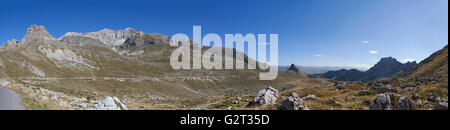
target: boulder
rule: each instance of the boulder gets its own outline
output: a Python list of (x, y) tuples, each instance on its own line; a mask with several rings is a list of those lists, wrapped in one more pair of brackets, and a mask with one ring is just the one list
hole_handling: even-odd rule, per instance
[(195, 108), (192, 110), (208, 110), (206, 108), (202, 107), (200, 108)]
[(252, 102), (248, 105), (251, 106), (260, 106), (271, 105), (275, 105), (279, 95), (277, 90), (271, 87), (270, 87), (260, 90), (257, 96), (254, 100), (254, 102)]
[(299, 97), (297, 93), (292, 92), (289, 96), (289, 97), (284, 100), (283, 101), (280, 106), (279, 109), (280, 110), (305, 110), (307, 109), (305, 105), (303, 104), (303, 100)]
[(233, 107), (231, 106), (226, 108), (224, 109), (226, 110), (232, 110)]
[(1, 81), (1, 85), (3, 86), (7, 86), (11, 85), (11, 82), (6, 80), (5, 81)]
[(308, 94), (308, 96), (304, 97), (304, 100), (314, 100), (318, 99), (316, 96), (312, 94)]
[(408, 88), (404, 90), (407, 92), (415, 91), (414, 90), (414, 88)]
[(356, 101), (357, 99), (357, 97), (355, 96), (351, 96), (353, 97), (345, 97), (345, 101)]
[(412, 99), (417, 100), (419, 97), (420, 96), (416, 93), (413, 93), (412, 95)]
[(234, 103), (235, 104), (239, 104), (239, 100), (235, 100)]
[(392, 94), (384, 93), (382, 94), (377, 95), (375, 101), (371, 103), (369, 108), (371, 109), (369, 110), (392, 110), (393, 108), (392, 103), (392, 99), (393, 95)]
[(433, 110), (448, 110), (448, 101), (442, 100), (438, 99), (440, 100), (437, 100), (436, 104), (434, 105)]
[(337, 84), (339, 85), (336, 85), (336, 89), (338, 90), (342, 90), (346, 88), (341, 84)]
[(414, 102), (408, 97), (403, 95), (401, 95), (397, 103), (396, 105), (395, 103), (395, 108), (393, 109), (398, 110), (414, 110), (416, 106)]
[(438, 95), (434, 93), (429, 93), (428, 96), (427, 100), (433, 102), (435, 102), (438, 97)]
[(98, 110), (127, 110), (127, 107), (116, 97), (112, 97), (114, 98), (107, 96), (109, 97), (107, 97), (103, 100), (102, 101), (97, 103), (96, 105), (95, 103), (95, 109)]
[(367, 90), (361, 90), (357, 93), (359, 93), (359, 95), (363, 96), (368, 95), (371, 93)]
[(416, 103), (417, 108), (418, 107), (422, 107), (423, 105), (423, 104), (422, 100), (417, 100)]

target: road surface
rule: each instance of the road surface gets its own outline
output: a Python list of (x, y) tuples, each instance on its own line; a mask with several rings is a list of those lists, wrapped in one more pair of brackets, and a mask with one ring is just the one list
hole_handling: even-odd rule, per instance
[(24, 110), (24, 107), (22, 105), (20, 96), (15, 92), (6, 88), (0, 88), (0, 110)]

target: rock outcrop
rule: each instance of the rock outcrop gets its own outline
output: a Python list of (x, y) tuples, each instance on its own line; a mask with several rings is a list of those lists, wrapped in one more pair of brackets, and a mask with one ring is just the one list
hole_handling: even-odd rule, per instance
[(439, 99), (439, 101), (438, 99), (435, 105), (434, 104), (433, 110), (448, 110), (448, 101), (443, 100)]
[(297, 93), (292, 92), (289, 96), (289, 97), (282, 101), (279, 108), (277, 109), (282, 110), (307, 110), (308, 108), (304, 105), (303, 100), (299, 97)]
[(40, 25), (30, 25), (32, 26), (28, 27), (26, 34), (22, 40), (21, 42), (25, 45), (34, 40), (47, 40), (52, 39), (54, 40), (55, 38), (51, 35), (50, 34), (44, 26)]
[(62, 38), (64, 37), (71, 36), (83, 36), (93, 38), (98, 40), (102, 42), (107, 45), (117, 46), (120, 45), (124, 44), (127, 40), (136, 38), (145, 34), (142, 32), (138, 32), (135, 30), (131, 28), (127, 28), (124, 30), (118, 30), (104, 29), (100, 31), (96, 32), (86, 33), (81, 33), (69, 32), (65, 34)]
[(414, 110), (416, 106), (415, 104), (409, 97), (402, 95), (399, 99), (397, 103), (396, 105), (395, 103), (395, 108), (393, 109), (398, 110)]
[(100, 102), (99, 101), (96, 105), (95, 103), (95, 110), (127, 110), (127, 107), (116, 97), (106, 97), (105, 99)]
[(370, 106), (370, 110), (392, 110), (393, 108), (392, 101), (394, 100), (395, 96), (394, 94), (393, 94), (384, 93), (382, 94), (377, 95), (375, 101), (374, 99), (374, 103), (373, 101)]
[(416, 104), (408, 97), (404, 95), (400, 95), (389, 93), (384, 93), (377, 95), (375, 100), (370, 104), (370, 110), (415, 110), (416, 106)]
[(0, 84), (3, 86), (7, 86), (11, 85), (11, 82), (6, 80), (2, 80), (4, 81), (0, 81)]
[(315, 100), (319, 98), (317, 97), (316, 96), (312, 94), (308, 94), (308, 96), (304, 97), (304, 100)]
[(278, 92), (277, 90), (271, 87), (270, 87), (260, 90), (257, 96), (257, 97), (254, 99), (255, 100), (248, 105), (252, 107), (257, 106), (274, 105), (275, 105), (278, 98), (279, 97)]
[(291, 64), (288, 70), (293, 70), (291, 71), (299, 72), (299, 69), (293, 64)]

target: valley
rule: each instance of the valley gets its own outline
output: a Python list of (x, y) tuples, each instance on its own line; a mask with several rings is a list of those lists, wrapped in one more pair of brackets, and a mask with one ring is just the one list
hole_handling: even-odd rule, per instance
[[(20, 41), (11, 39), (0, 48), (0, 87), (9, 89), (20, 95), (24, 109), (30, 110), (433, 110), (448, 110), (448, 50), (447, 46), (418, 64), (414, 62), (404, 64), (391, 57), (384, 58), (372, 68), (364, 72), (357, 70), (343, 70), (331, 71), (321, 74), (304, 75), (301, 68), (292, 64), (287, 70), (279, 70), (276, 80), (260, 80), (258, 76), (262, 70), (258, 67), (258, 62), (244, 55), (243, 59), (239, 59), (236, 55), (241, 52), (232, 49), (233, 55), (222, 55), (234, 60), (242, 60), (245, 65), (254, 64), (257, 69), (227, 70), (208, 70), (204, 69), (182, 70), (173, 70), (170, 65), (170, 55), (176, 48), (169, 45), (170, 37), (159, 34), (151, 34), (129, 28), (122, 30), (116, 30), (104, 29), (97, 32), (83, 33), (76, 33), (70, 32), (59, 38), (54, 38), (43, 26), (33, 25), (28, 28), (25, 37)], [(200, 51), (206, 51), (209, 47), (204, 46)], [(230, 48), (221, 48), (225, 50)]]

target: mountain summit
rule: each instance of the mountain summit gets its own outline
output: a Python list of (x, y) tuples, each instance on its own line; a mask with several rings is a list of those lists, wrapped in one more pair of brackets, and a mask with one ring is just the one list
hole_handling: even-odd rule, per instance
[(321, 74), (313, 74), (308, 76), (313, 77), (320, 77), (324, 78), (340, 80), (345, 81), (366, 81), (364, 82), (370, 81), (376, 79), (388, 77), (396, 75), (402, 75), (410, 71), (417, 64), (415, 61), (413, 62), (402, 63), (391, 57), (384, 57), (376, 64), (367, 71), (363, 72), (364, 71), (352, 70), (347, 70), (329, 71), (325, 73)]
[(288, 70), (293, 70), (291, 71), (299, 72), (299, 69), (293, 64), (291, 64)]
[(32, 26), (28, 27), (26, 34), (22, 40), (21, 42), (24, 44), (27, 44), (33, 40), (40, 40), (53, 39), (55, 38), (51, 35), (50, 34), (44, 26), (40, 25), (30, 25)]
[(376, 64), (366, 72), (367, 74), (367, 80), (371, 80), (381, 78), (388, 77), (398, 73), (404, 73), (408, 72), (417, 64), (414, 60), (414, 62), (409, 62), (404, 64), (398, 61), (394, 58), (390, 57), (387, 57), (383, 58)]

